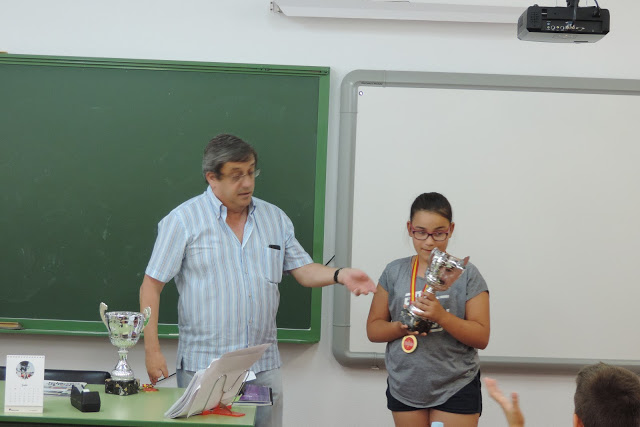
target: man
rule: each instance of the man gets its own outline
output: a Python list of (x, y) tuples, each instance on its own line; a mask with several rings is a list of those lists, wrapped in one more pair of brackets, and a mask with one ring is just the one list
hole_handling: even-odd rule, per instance
[[(636, 374), (626, 369), (602, 363), (594, 364), (580, 370), (576, 379), (577, 388), (574, 397), (575, 411), (573, 417), (573, 427), (640, 427), (640, 380)], [(519, 407), (519, 399), (517, 393), (512, 393), (510, 402), (499, 389), (495, 380), (490, 378), (485, 378), (485, 383), (492, 398), (502, 407), (510, 427), (524, 427), (524, 418)]]
[(293, 225), (285, 213), (274, 205), (253, 197), (255, 179), (259, 174), (257, 153), (249, 144), (234, 136), (223, 134), (212, 139), (204, 150), (202, 172), (209, 186), (204, 193), (183, 203), (161, 220), (155, 245), (140, 291), (141, 308), (150, 306), (152, 314), (144, 334), (147, 372), (154, 385), (159, 378), (168, 376), (166, 361), (160, 349), (157, 328), (160, 295), (165, 283), (174, 278), (180, 295), (178, 305), (180, 331), (177, 360), (177, 379), (179, 387), (186, 387), (196, 371), (207, 367), (212, 360), (227, 352), (263, 343), (271, 343), (262, 358), (252, 367), (257, 377), (254, 383), (273, 387), (274, 407), (259, 407), (257, 417), (257, 425), (281, 426), (282, 422), (282, 382), (280, 368), (281, 362), (277, 346), (276, 314), (279, 302), (278, 285), (284, 272), (290, 272), (299, 283), (307, 287), (319, 287), (341, 282), (356, 295), (375, 292), (375, 284), (363, 271), (347, 268), (336, 269), (314, 263), (295, 238)]

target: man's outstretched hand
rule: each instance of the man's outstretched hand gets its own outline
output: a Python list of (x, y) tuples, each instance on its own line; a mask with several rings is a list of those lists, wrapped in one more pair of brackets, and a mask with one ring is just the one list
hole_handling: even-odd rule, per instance
[(358, 269), (348, 268), (344, 268), (340, 270), (338, 277), (339, 282), (343, 284), (352, 293), (357, 296), (362, 294), (365, 295), (376, 292), (376, 285), (372, 280), (365, 272)]

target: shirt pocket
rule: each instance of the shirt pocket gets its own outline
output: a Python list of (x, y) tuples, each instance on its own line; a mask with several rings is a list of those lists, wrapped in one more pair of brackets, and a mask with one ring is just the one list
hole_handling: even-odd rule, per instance
[(281, 250), (269, 247), (265, 247), (264, 250), (264, 264), (265, 268), (264, 273), (265, 278), (271, 283), (277, 284), (281, 282), (283, 273), (283, 263), (281, 257)]

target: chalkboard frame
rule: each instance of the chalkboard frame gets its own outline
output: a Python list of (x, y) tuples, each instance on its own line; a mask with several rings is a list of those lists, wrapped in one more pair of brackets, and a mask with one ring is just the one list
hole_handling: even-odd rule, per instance
[[(184, 61), (123, 59), (117, 58), (62, 57), (51, 56), (0, 54), (0, 67), (6, 65), (20, 65), (58, 67), (106, 68), (127, 70), (171, 71), (213, 73), (235, 73), (250, 76), (260, 75), (277, 76), (299, 76), (317, 80), (318, 91), (316, 99), (310, 100), (317, 109), (317, 128), (315, 134), (316, 142), (313, 233), (312, 247), (307, 249), (315, 262), (323, 263), (324, 216), (326, 165), (326, 150), (328, 131), (328, 114), (330, 71), (329, 67), (256, 64), (219, 63)], [(99, 319), (95, 321), (3, 317), (0, 313), (0, 322), (18, 322), (23, 326), (21, 330), (0, 329), (1, 333), (22, 334), (101, 336), (107, 335), (104, 325)], [(278, 328), (278, 338), (279, 342), (310, 343), (320, 341), (321, 315), (321, 288), (309, 289), (310, 303), (310, 327), (301, 329)], [(161, 324), (158, 329), (160, 338), (178, 338), (178, 328), (176, 324)]]

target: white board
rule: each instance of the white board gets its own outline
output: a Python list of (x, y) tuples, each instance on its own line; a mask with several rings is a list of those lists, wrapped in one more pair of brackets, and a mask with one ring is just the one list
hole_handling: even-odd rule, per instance
[[(386, 264), (397, 258), (415, 254), (405, 228), (411, 203), (421, 192), (440, 191), (452, 204), (456, 229), (447, 252), (460, 257), (469, 255), (489, 284), (491, 305), (491, 340), (481, 357), (586, 359), (640, 361), (640, 340), (638, 336), (640, 289), (638, 270), (640, 231), (640, 99), (637, 81), (621, 82), (636, 91), (602, 91), (595, 93), (559, 88), (504, 88), (481, 85), (418, 87), (357, 83), (357, 112), (355, 116), (351, 231), (348, 254), (352, 265), (363, 269), (377, 281)], [(384, 353), (384, 345), (368, 342), (365, 325), (371, 298), (352, 298), (350, 304), (349, 351)], [(601, 89), (607, 81), (590, 80)], [(557, 86), (559, 79), (548, 78)]]

